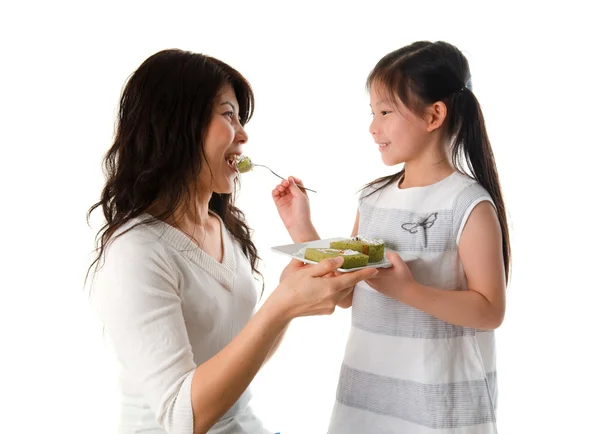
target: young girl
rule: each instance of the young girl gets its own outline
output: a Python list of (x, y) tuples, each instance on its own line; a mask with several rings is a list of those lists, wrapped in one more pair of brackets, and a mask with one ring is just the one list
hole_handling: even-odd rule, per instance
[(238, 175), (234, 162), (248, 138), (243, 126), (251, 118), (254, 98), (249, 84), (239, 72), (215, 58), (179, 50), (164, 50), (148, 58), (130, 78), (122, 94), (116, 138), (105, 159), (107, 180), (100, 200), (89, 212), (100, 206), (107, 221), (99, 235), (100, 243), (92, 289), (92, 303), (103, 323), (118, 360), (120, 390), (122, 399), (118, 433), (188, 434), (192, 433), (231, 434), (269, 434), (249, 407), (249, 384), (266, 360), (275, 351), (288, 323), (295, 317), (332, 313), (337, 302), (360, 280), (373, 276), (373, 270), (363, 270), (344, 276), (331, 277), (341, 257), (310, 268), (294, 261), (283, 271), (281, 283), (254, 315), (258, 296), (252, 277), (259, 259), (241, 211), (235, 207), (232, 196)]
[[(336, 399), (328, 434), (437, 433), (485, 434), (496, 432), (496, 402), (497, 398), (494, 331), (502, 323), (505, 310), (505, 288), (510, 262), (510, 248), (505, 209), (493, 156), (479, 104), (471, 88), (468, 61), (457, 48), (445, 42), (417, 42), (384, 56), (369, 75), (367, 83), (373, 115), (370, 131), (386, 166), (405, 163), (399, 173), (373, 181), (362, 191), (352, 236), (384, 239), (387, 248), (418, 257), (406, 264), (396, 252), (386, 254), (393, 267), (381, 270), (374, 278), (356, 285), (354, 291), (338, 304), (343, 307), (353, 306), (352, 326), (340, 375)], [(298, 187), (302, 181), (292, 177), (275, 187), (273, 197), (281, 218), (295, 242), (317, 239), (318, 235), (310, 220), (308, 200)], [(464, 160), (472, 176), (467, 176), (460, 165)]]

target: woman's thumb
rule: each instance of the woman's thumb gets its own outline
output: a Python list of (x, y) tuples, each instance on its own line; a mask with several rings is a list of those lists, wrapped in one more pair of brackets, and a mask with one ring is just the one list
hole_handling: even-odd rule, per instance
[(342, 265), (344, 261), (343, 257), (338, 257), (334, 258), (330, 258), (322, 260), (318, 264), (311, 268), (311, 275), (315, 277), (322, 277), (338, 268)]

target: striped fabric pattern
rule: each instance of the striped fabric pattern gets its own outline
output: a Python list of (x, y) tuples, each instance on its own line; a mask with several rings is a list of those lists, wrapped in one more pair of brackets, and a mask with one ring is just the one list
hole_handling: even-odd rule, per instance
[[(452, 325), (382, 294), (362, 282), (355, 287), (352, 310), (352, 325), (340, 374), (336, 399), (328, 434), (372, 434), (395, 433), (426, 434), (491, 434), (496, 432), (495, 419), (497, 392), (494, 333)], [(491, 201), (489, 194), (471, 178), (457, 172), (437, 183), (426, 187), (398, 189), (394, 184), (366, 198), (371, 189), (362, 193), (359, 206), (360, 217), (359, 234), (369, 238), (382, 238), (388, 248), (418, 256), (408, 264), (414, 278), (422, 284), (449, 290), (466, 290), (466, 281), (458, 255), (458, 244), (462, 230), (471, 211), (481, 201)]]

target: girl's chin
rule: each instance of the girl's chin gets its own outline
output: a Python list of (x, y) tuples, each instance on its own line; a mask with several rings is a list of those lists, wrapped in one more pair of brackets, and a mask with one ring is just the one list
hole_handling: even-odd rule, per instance
[(386, 146), (385, 152), (381, 152), (381, 161), (387, 166), (395, 166), (399, 164), (406, 163), (408, 155), (403, 155), (396, 150), (396, 152), (389, 152), (393, 150)]
[(396, 158), (391, 158), (388, 156), (382, 156), (382, 162), (387, 166), (391, 166), (389, 167), (395, 166), (404, 162), (404, 160)]

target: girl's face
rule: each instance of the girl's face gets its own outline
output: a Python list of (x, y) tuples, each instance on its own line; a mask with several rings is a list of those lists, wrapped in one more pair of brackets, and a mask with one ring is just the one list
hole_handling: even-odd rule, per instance
[(373, 115), (373, 119), (369, 129), (375, 141), (379, 146), (382, 160), (387, 166), (391, 166), (412, 160), (418, 157), (424, 149), (428, 138), (427, 127), (425, 120), (411, 112), (398, 98), (394, 101), (390, 101), (384, 88), (379, 84), (373, 83), (370, 90), (370, 104)]
[(239, 106), (233, 89), (228, 84), (216, 99), (213, 110), (212, 118), (209, 124), (204, 147), (205, 161), (200, 172), (200, 185), (204, 188), (209, 188), (213, 193), (228, 194), (233, 192), (235, 179), (238, 175), (235, 157), (242, 154), (242, 144), (246, 143), (248, 136), (239, 121)]

